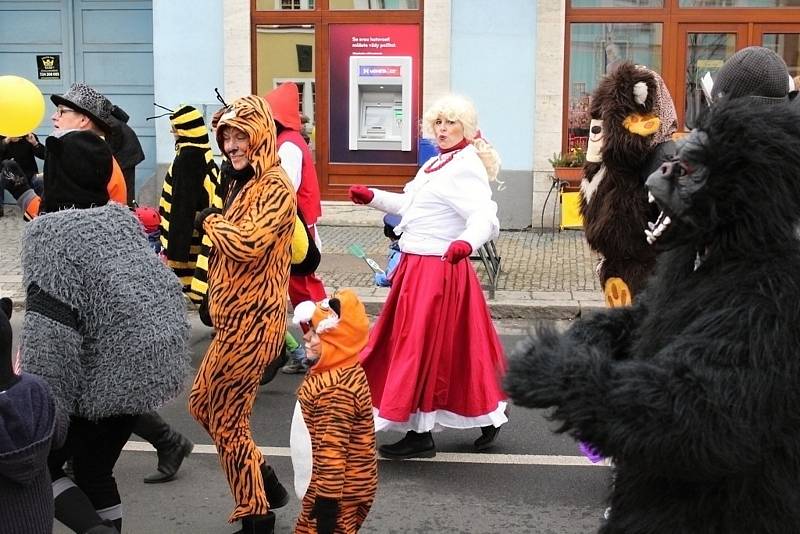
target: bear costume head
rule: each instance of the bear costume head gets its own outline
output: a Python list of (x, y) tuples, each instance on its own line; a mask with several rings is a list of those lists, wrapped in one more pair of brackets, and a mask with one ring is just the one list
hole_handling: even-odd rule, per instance
[(581, 211), (587, 243), (602, 257), (596, 269), (608, 301), (613, 305), (624, 304), (627, 298), (617, 303), (609, 296), (619, 291), (610, 288), (620, 287), (623, 294), (635, 295), (641, 291), (655, 263), (655, 250), (648, 245), (642, 232), (656, 214), (648, 205), (644, 182), (651, 172), (674, 154), (674, 144), (670, 138), (677, 128), (676, 112), (671, 97), (662, 79), (655, 71), (625, 61), (601, 79), (592, 97), (590, 131), (584, 175), (581, 185)]
[[(677, 117), (671, 97), (662, 79), (656, 72), (626, 61), (602, 79), (592, 96), (590, 112), (592, 120), (588, 150), (587, 178), (591, 178), (597, 171), (600, 161), (616, 168), (628, 169), (637, 174), (652, 152), (652, 147), (669, 140), (677, 128)], [(599, 159), (592, 155), (598, 153)]]

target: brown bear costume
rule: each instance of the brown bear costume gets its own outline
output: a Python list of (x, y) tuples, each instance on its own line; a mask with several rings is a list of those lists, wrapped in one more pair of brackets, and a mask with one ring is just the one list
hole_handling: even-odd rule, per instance
[(671, 137), (677, 127), (676, 112), (669, 92), (658, 73), (626, 61), (603, 78), (592, 96), (590, 138), (581, 190), (581, 208), (586, 238), (590, 246), (602, 256), (596, 269), (608, 300), (610, 291), (608, 281), (616, 278), (617, 289), (629, 295), (609, 300), (610, 304), (627, 304), (642, 288), (655, 263), (655, 252), (648, 244), (645, 231), (652, 216), (643, 184), (649, 174), (676, 152)]

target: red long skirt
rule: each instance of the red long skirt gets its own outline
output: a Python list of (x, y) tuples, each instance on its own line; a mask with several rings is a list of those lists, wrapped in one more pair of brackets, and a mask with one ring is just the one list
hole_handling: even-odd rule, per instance
[(506, 360), (477, 277), (471, 263), (465, 260), (453, 265), (437, 256), (404, 254), (392, 277), (392, 286), (381, 314), (371, 332), (368, 344), (361, 354), (361, 361), (368, 377), (375, 409), (376, 429), (424, 432), (443, 428), (470, 428), (490, 425), (499, 426), (507, 421), (505, 414), (506, 397), (501, 387), (501, 380), (506, 368)]

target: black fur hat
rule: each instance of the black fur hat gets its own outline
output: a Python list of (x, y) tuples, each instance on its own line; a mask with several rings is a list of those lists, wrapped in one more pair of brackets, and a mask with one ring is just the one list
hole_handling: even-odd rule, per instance
[(44, 191), (42, 204), (44, 212), (51, 212), (67, 208), (86, 208), (104, 205), (110, 200), (107, 188), (113, 169), (112, 156), (110, 147), (102, 138), (89, 131), (71, 131), (60, 137), (51, 136), (46, 140), (47, 154), (44, 169)]
[(782, 100), (786, 98), (789, 92), (789, 72), (783, 59), (776, 53), (768, 48), (757, 46), (751, 46), (738, 51), (728, 59), (718, 72), (713, 87), (714, 98), (725, 96), (731, 99), (747, 96), (759, 97), (764, 100)]

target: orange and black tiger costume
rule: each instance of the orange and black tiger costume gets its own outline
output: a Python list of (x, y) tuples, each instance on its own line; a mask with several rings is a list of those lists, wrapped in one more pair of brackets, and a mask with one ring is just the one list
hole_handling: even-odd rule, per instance
[(189, 399), (190, 412), (213, 438), (236, 505), (228, 521), (266, 515), (271, 506), (268, 502), (262, 475), (264, 458), (253, 441), (250, 428), (250, 415), (264, 367), (279, 354), (284, 342), (286, 314), (286, 296), (290, 266), (290, 246), (296, 211), (293, 187), (280, 167), (275, 145), (275, 125), (265, 100), (255, 95), (236, 100), (221, 118), (217, 132), (218, 144), (223, 147), (222, 135), (228, 128), (247, 133), (250, 145), (244, 150), (253, 172), (229, 187), (222, 212), (210, 214), (203, 220), (202, 228), (213, 245), (208, 272), (209, 311), (216, 329), (216, 334), (197, 373)]
[(295, 465), (295, 485), (297, 493), (303, 498), (302, 507), (295, 529), (295, 534), (340, 533), (348, 534), (357, 532), (366, 518), (374, 500), (377, 488), (377, 455), (371, 394), (365, 373), (358, 360), (358, 354), (367, 343), (369, 323), (363, 304), (352, 290), (346, 289), (315, 305), (308, 300), (297, 305), (293, 322), (311, 327), (305, 334), (307, 357), (313, 359), (318, 352), (319, 358), (310, 369), (298, 392), (298, 401), (292, 426), (292, 458)]

